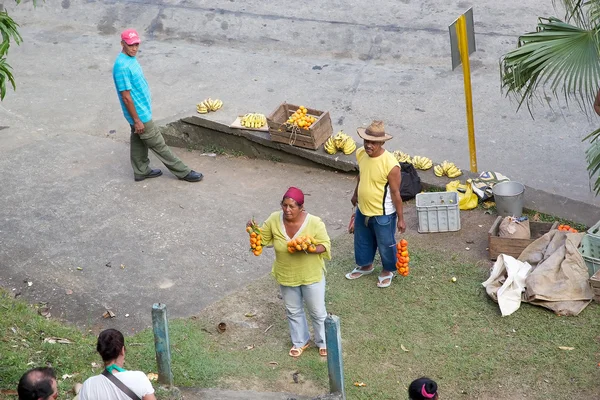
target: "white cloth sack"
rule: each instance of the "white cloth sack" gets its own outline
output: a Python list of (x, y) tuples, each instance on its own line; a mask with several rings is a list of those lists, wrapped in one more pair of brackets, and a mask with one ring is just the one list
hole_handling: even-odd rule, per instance
[(495, 263), (489, 278), (481, 284), (486, 288), (486, 291), (491, 298), (499, 304), (500, 309), (502, 316), (507, 316), (519, 309), (521, 302), (522, 294), (525, 290), (525, 281), (531, 270), (531, 266), (529, 263), (520, 261), (511, 256), (504, 254), (500, 254)]

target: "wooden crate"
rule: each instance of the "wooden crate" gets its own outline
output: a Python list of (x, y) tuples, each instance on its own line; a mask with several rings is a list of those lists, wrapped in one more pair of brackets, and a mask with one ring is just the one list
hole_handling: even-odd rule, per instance
[(600, 302), (600, 271), (597, 271), (591, 278), (590, 276), (589, 282), (592, 288), (594, 295), (594, 299), (596, 302)]
[(519, 239), (503, 237), (499, 237), (499, 227), (504, 217), (498, 216), (488, 233), (488, 242), (489, 256), (491, 260), (496, 260), (499, 254), (506, 254), (518, 258), (523, 250), (530, 244), (543, 235), (552, 229), (556, 229), (558, 225), (558, 222), (550, 223), (529, 221), (530, 227), (530, 239)]
[(285, 123), (289, 118), (299, 107), (285, 102), (278, 106), (276, 110), (267, 117), (267, 121), (272, 142), (273, 141), (288, 144), (299, 147), (315, 150), (321, 146), (333, 132), (331, 120), (329, 112), (307, 108), (307, 114), (317, 117), (316, 121), (306, 130), (302, 129), (294, 133), (286, 127)]

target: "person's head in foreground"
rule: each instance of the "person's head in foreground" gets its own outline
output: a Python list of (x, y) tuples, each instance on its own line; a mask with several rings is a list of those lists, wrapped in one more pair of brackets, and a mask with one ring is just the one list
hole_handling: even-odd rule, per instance
[(125, 350), (124, 336), (120, 331), (113, 329), (106, 329), (100, 333), (98, 337), (96, 350), (100, 355), (106, 365), (115, 364), (122, 366), (124, 360)]
[(20, 379), (17, 390), (19, 400), (55, 400), (58, 396), (57, 382), (55, 373), (52, 368), (44, 367), (39, 367), (27, 371)]
[(421, 377), (421, 378), (414, 380), (410, 385), (408, 389), (409, 400), (438, 400), (438, 388), (436, 382), (426, 377)]

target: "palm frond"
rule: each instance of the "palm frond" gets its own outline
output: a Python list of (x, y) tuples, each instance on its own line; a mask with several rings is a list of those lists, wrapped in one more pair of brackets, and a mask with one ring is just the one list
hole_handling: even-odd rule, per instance
[(0, 58), (0, 101), (3, 100), (6, 94), (6, 85), (8, 80), (14, 91), (16, 88), (16, 84), (14, 78), (12, 74), (12, 69), (8, 63), (7, 65), (5, 58)]
[(2, 11), (0, 14), (0, 35), (2, 39), (0, 50), (1, 51), (0, 56), (3, 56), (8, 50), (11, 39), (18, 45), (22, 42), (22, 38), (18, 31), (19, 25), (10, 17), (6, 11)]
[[(553, 7), (557, 11), (563, 11), (564, 15), (563, 19), (567, 22), (572, 22), (578, 26), (587, 28), (589, 20), (588, 20), (586, 11), (585, 11), (584, 7), (586, 4), (586, 0), (552, 0)], [(564, 10), (559, 10), (559, 6), (563, 9)], [(597, 0), (590, 0), (595, 2), (599, 0)]]
[(592, 177), (596, 174), (596, 178), (593, 186), (593, 190), (597, 196), (600, 192), (600, 176), (597, 174), (600, 170), (600, 141), (599, 137), (600, 133), (600, 128), (595, 131), (589, 134), (584, 140), (592, 138), (590, 141), (590, 147), (586, 151), (586, 160), (588, 164), (587, 168), (590, 180), (594, 178)]
[(588, 30), (564, 22), (555, 18), (540, 18), (537, 31), (519, 36), (519, 47), (506, 54), (500, 62), (502, 90), (508, 95), (513, 95), (519, 100), (519, 109), (525, 102), (531, 114), (531, 107), (540, 89), (549, 89), (555, 97), (562, 93), (566, 102), (577, 101), (587, 113), (593, 109), (593, 103), (600, 80), (600, 56), (598, 44), (598, 30)]

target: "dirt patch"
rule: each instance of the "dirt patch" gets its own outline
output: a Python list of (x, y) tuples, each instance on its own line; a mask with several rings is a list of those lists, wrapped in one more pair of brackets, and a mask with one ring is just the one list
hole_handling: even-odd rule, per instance
[[(287, 353), (291, 345), (285, 312), (276, 282), (270, 277), (265, 277), (240, 290), (221, 301), (211, 304), (195, 317), (204, 322), (216, 343), (224, 348), (243, 348), (247, 346), (257, 346), (266, 347)], [(482, 210), (461, 211), (461, 228), (458, 232), (422, 234), (417, 233), (418, 222), (415, 204), (411, 201), (405, 204), (405, 218), (408, 231), (403, 235), (414, 248), (446, 254), (450, 257), (461, 257), (472, 262), (480, 263), (482, 268), (489, 268), (491, 264), (487, 250), (487, 232), (497, 216), (487, 214)], [(271, 381), (241, 381), (228, 378), (222, 381), (223, 387), (238, 390), (273, 391), (293, 392), (300, 395), (313, 396), (326, 392), (328, 388), (320, 382), (313, 382), (299, 374), (298, 383), (294, 382), (292, 375), (297, 371), (282, 367), (278, 379)], [(346, 254), (352, 252), (351, 241), (341, 241), (333, 253)], [(310, 348), (305, 356), (316, 357), (316, 348)], [(226, 332), (219, 333), (218, 326), (221, 322), (226, 324)], [(280, 368), (274, 361), (273, 369)], [(348, 265), (348, 272), (352, 269), (353, 265)], [(412, 268), (420, 268), (417, 264)]]

